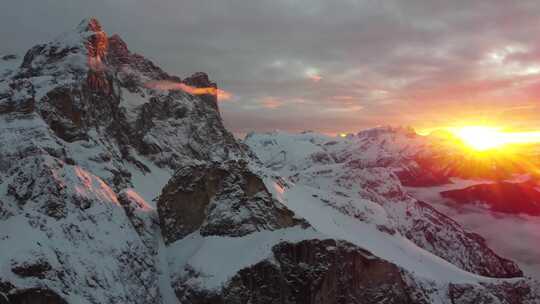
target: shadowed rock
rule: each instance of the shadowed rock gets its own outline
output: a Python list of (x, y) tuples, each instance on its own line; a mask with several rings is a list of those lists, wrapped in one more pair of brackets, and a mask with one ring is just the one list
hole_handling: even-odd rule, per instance
[(306, 223), (294, 217), (294, 213), (288, 210), (271, 196), (261, 178), (252, 172), (244, 161), (229, 161), (223, 164), (213, 163), (189, 166), (179, 170), (163, 190), (157, 204), (162, 230), (166, 243), (171, 243), (195, 231), (200, 229), (202, 235), (218, 235), (241, 236), (256, 231), (278, 229)]
[(227, 286), (218, 294), (190, 288), (189, 283), (179, 282), (176, 288), (178, 298), (184, 303), (200, 304), (205, 303), (248, 303), (259, 304), (268, 303), (283, 304), (287, 303), (318, 304), (356, 303), (361, 304), (381, 303), (398, 304), (429, 303), (421, 291), (413, 289), (410, 282), (400, 268), (393, 264), (378, 258), (370, 253), (346, 242), (333, 240), (307, 240), (296, 243), (283, 242), (273, 247), (273, 258), (265, 260), (244, 269), (231, 279)]
[(15, 293), (8, 296), (10, 304), (69, 304), (56, 293), (48, 289), (36, 288), (32, 288), (30, 289), (26, 289), (20, 290)]

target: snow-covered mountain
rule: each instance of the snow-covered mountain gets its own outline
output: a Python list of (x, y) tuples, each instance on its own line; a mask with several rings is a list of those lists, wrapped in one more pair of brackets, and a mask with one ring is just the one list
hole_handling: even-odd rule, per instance
[[(429, 144), (404, 129), (397, 132), (371, 131), (350, 139), (337, 139), (311, 133), (296, 135), (278, 133), (251, 135), (241, 144), (223, 126), (217, 101), (217, 86), (202, 72), (183, 79), (169, 74), (139, 54), (133, 53), (118, 35), (108, 36), (96, 19), (87, 19), (74, 29), (47, 43), (36, 45), (23, 56), (2, 56), (0, 67), (0, 303), (366, 303), (539, 303), (540, 297), (539, 283), (524, 277), (517, 264), (494, 253), (479, 236), (464, 230), (458, 223), (408, 194), (396, 174), (405, 170), (410, 178), (422, 172), (409, 156), (418, 155)], [(379, 135), (404, 137), (405, 148), (380, 140)]]
[[(387, 167), (391, 164), (379, 162), (387, 156), (372, 149), (379, 146), (370, 144), (366, 150), (363, 134), (357, 139), (330, 139), (308, 133), (293, 135), (272, 133), (258, 135), (252, 134), (247, 137), (246, 142), (261, 158), (263, 162), (268, 163), (275, 168), (280, 167), (278, 174), (298, 187), (304, 192), (310, 193), (314, 200), (333, 207), (346, 215), (375, 224), (379, 231), (408, 239), (419, 247), (424, 249), (467, 271), (493, 277), (513, 277), (521, 274), (516, 265), (498, 256), (483, 244), (483, 240), (478, 236), (465, 231), (451, 219), (438, 212), (425, 203), (414, 199), (404, 190), (395, 174)], [(280, 165), (273, 155), (282, 156), (285, 161)], [(376, 213), (377, 217), (369, 216)]]
[[(435, 139), (418, 135), (408, 128), (383, 127), (364, 131), (344, 138), (327, 136), (310, 132), (295, 134), (276, 132), (248, 135), (245, 141), (266, 165), (283, 178), (294, 183), (294, 188), (301, 187), (313, 192), (313, 196), (347, 214), (360, 213), (350, 204), (366, 199), (382, 206), (390, 217), (398, 220), (393, 224), (402, 235), (420, 247), (468, 271), (486, 275), (485, 270), (470, 268), (492, 263), (469, 263), (474, 259), (497, 255), (489, 249), (490, 253), (478, 251), (477, 246), (487, 249), (485, 242), (479, 235), (468, 232), (448, 217), (436, 210), (441, 210), (456, 216), (469, 227), (477, 228), (482, 222), (492, 229), (499, 224), (505, 227), (516, 224), (517, 218), (509, 219), (500, 214), (492, 214), (488, 208), (483, 211), (484, 217), (492, 219), (489, 224), (484, 221), (475, 225), (470, 222), (479, 216), (467, 218), (466, 210), (455, 204), (440, 206), (444, 200), (443, 195), (451, 195), (460, 189), (471, 191), (468, 187), (474, 185), (509, 183), (521, 189), (521, 193), (514, 190), (515, 195), (525, 197), (535, 190), (535, 183), (518, 179), (502, 181), (492, 180), (465, 180), (454, 177), (449, 173), (461, 172), (448, 170), (444, 179), (438, 181), (431, 179), (425, 188), (424, 179), (419, 187), (402, 187), (402, 177), (408, 182), (413, 174), (402, 174), (406, 172), (417, 174), (432, 172), (433, 166), (419, 161), (429, 154), (431, 158), (452, 159), (447, 155), (459, 152)], [(490, 243), (499, 248), (500, 243), (508, 242), (508, 237), (530, 239), (537, 237), (533, 230), (524, 235), (517, 235), (516, 228), (490, 232)], [(507, 202), (515, 207), (530, 205), (522, 210), (536, 209), (535, 200), (517, 203)], [(528, 260), (537, 251), (529, 249)], [(523, 218), (520, 225), (531, 227)], [(531, 186), (526, 189), (520, 188), (525, 184)], [(401, 208), (407, 210), (394, 215)], [(363, 220), (374, 218), (362, 216)], [(525, 246), (516, 246), (520, 251)], [(505, 252), (511, 252), (506, 245)], [(497, 263), (506, 264), (499, 259)], [(520, 242), (510, 242), (515, 245)]]

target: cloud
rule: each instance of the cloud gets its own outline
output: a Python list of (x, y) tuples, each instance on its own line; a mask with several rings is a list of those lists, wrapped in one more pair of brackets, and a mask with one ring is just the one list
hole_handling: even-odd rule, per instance
[(526, 275), (540, 280), (540, 248), (537, 244), (540, 237), (540, 217), (531, 216), (525, 215), (494, 212), (488, 209), (484, 206), (471, 204), (459, 205), (451, 200), (442, 197), (439, 192), (442, 190), (463, 188), (457, 182), (453, 187), (413, 188), (407, 188), (412, 196), (420, 200), (428, 202), (436, 209), (446, 215), (460, 223), (463, 227), (469, 231), (477, 233), (487, 241), (487, 245), (497, 253), (503, 257), (508, 258), (518, 263)]
[(153, 89), (164, 90), (179, 90), (183, 91), (192, 95), (217, 95), (217, 99), (220, 101), (230, 100), (232, 97), (231, 93), (221, 89), (213, 87), (196, 87), (185, 84), (180, 82), (166, 81), (151, 81), (144, 84), (145, 87)]
[(497, 253), (504, 257), (509, 258), (517, 262), (527, 275), (540, 280), (540, 248), (536, 245), (537, 241), (540, 237), (540, 218), (523, 215), (513, 215), (491, 212), (480, 207), (473, 207), (463, 208), (458, 210), (451, 208), (442, 207), (446, 214), (456, 220), (466, 228), (483, 236), (486, 240), (488, 245)]
[(273, 97), (266, 97), (265, 99), (264, 97), (261, 103), (264, 108), (271, 109), (275, 109), (281, 107), (284, 103), (284, 102), (280, 100)]
[[(308, 0), (245, 1), (237, 0), (221, 1), (215, 0), (193, 1), (160, 0), (151, 2), (141, 0), (51, 1), (19, 0), (6, 3), (0, 13), (0, 40), (10, 42), (0, 45), (0, 53), (23, 52), (37, 42), (49, 40), (59, 33), (75, 26), (84, 16), (95, 15), (100, 19), (108, 33), (120, 33), (132, 50), (145, 55), (169, 72), (181, 77), (200, 71), (207, 72), (226, 92), (234, 92), (234, 103), (222, 107), (224, 120), (235, 131), (250, 129), (262, 131), (276, 128), (294, 130), (301, 128), (332, 132), (339, 128), (343, 131), (352, 131), (377, 124), (410, 124), (420, 127), (432, 127), (438, 124), (447, 124), (458, 117), (489, 118), (530, 128), (540, 128), (539, 114), (501, 111), (500, 109), (537, 103), (540, 96), (540, 46), (533, 37), (540, 25), (540, 8), (536, 1), (464, 1), (392, 0), (386, 1), (354, 0), (338, 1)], [(271, 110), (281, 117), (269, 117), (265, 107), (254, 108), (255, 103), (269, 96), (287, 102)], [(347, 112), (348, 107), (361, 110), (362, 115)], [(288, 102), (292, 100), (304, 100), (304, 107)], [(348, 101), (335, 96), (351, 96)], [(306, 119), (300, 127), (297, 118)], [(287, 113), (280, 113), (285, 110), (303, 112)], [(326, 109), (344, 108), (341, 112)]]

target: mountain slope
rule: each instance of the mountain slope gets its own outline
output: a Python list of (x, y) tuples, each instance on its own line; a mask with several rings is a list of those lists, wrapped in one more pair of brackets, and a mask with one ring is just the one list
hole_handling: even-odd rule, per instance
[[(314, 198), (330, 205), (344, 213), (366, 221), (371, 221), (373, 217), (367, 216), (355, 206), (360, 201), (366, 205), (363, 209), (382, 209), (389, 222), (377, 223), (378, 229), (392, 233), (397, 231), (420, 247), (425, 249), (465, 270), (483, 275), (497, 277), (509, 277), (522, 275), (516, 265), (498, 256), (487, 247), (479, 236), (465, 231), (455, 222), (424, 203), (413, 199), (402, 189), (399, 181), (386, 164), (380, 162), (380, 155), (365, 151), (363, 138), (353, 139), (333, 139), (311, 134), (292, 135), (275, 133), (257, 135), (253, 134), (247, 137), (246, 142), (257, 154), (261, 155), (261, 159), (275, 168), (279, 167), (279, 173), (290, 180), (296, 185), (300, 185), (314, 192)], [(282, 155), (285, 159), (281, 164), (276, 161), (276, 155)], [(323, 189), (325, 194), (317, 194)], [(375, 154), (379, 159), (373, 161)], [(300, 151), (306, 151), (302, 156)], [(298, 149), (299, 145), (305, 149)], [(290, 154), (295, 154), (291, 159)]]
[(375, 155), (358, 147), (359, 143), (364, 144), (362, 139), (339, 139), (311, 133), (289, 134), (277, 133), (249, 134), (245, 141), (268, 167), (274, 170), (274, 175), (283, 177), (282, 186), (275, 185), (276, 195), (281, 198), (285, 205), (312, 224), (314, 228), (328, 235), (350, 241), (372, 252), (376, 255), (403, 267), (432, 283), (447, 285), (440, 282), (469, 283), (479, 279), (465, 274), (421, 250), (426, 250), (464, 270), (490, 277), (506, 277), (521, 276), (521, 272), (515, 263), (500, 257), (488, 248), (481, 236), (465, 231), (455, 222), (424, 203), (411, 198), (402, 188), (398, 179), (386, 165), (372, 160)]

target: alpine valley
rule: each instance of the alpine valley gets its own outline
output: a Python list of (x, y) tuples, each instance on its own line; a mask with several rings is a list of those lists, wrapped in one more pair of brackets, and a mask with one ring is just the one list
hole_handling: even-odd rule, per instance
[[(158, 304), (253, 303), (378, 303), (497, 304), (540, 303), (540, 283), (531, 277), (539, 274), (507, 249), (500, 256), (498, 239), (490, 233), (487, 242), (460, 210), (467, 207), (481, 208), (481, 214), (540, 215), (540, 198), (534, 177), (523, 178), (527, 172), (518, 165), (494, 168), (493, 162), (486, 167), (456, 151), (437, 136), (419, 136), (410, 128), (386, 127), (367, 130), (341, 138), (312, 133), (291, 134), (280, 132), (250, 134), (240, 142), (224, 127), (217, 101), (218, 87), (203, 72), (184, 78), (168, 74), (143, 56), (131, 51), (119, 35), (108, 35), (97, 20), (91, 17), (51, 42), (35, 45), (23, 55), (4, 55), (0, 60), (0, 304), (44, 304), (153, 303)], [(518, 199), (524, 205), (508, 209), (503, 202)], [(494, 198), (488, 195), (496, 183), (504, 193)], [(505, 221), (506, 217), (492, 217), (492, 227)]]

